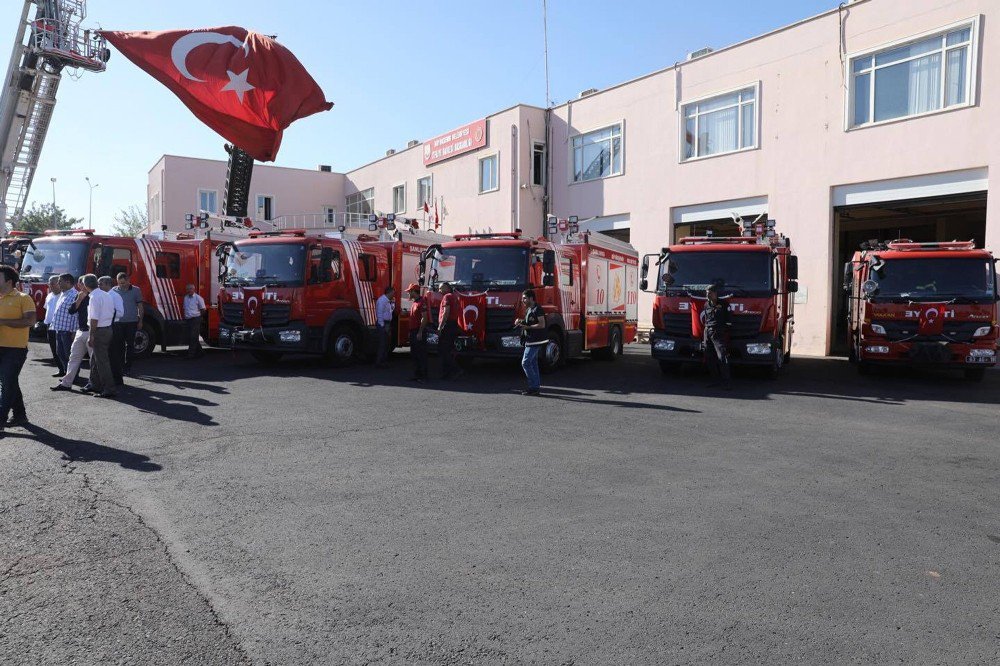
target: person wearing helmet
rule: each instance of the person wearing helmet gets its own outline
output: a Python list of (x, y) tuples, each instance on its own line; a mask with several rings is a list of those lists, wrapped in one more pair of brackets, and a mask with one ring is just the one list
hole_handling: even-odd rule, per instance
[(706, 302), (704, 306), (704, 341), (706, 361), (713, 380), (710, 386), (715, 387), (721, 386), (725, 391), (731, 389), (730, 369), (727, 345), (727, 340), (730, 325), (728, 304), (718, 297), (718, 285), (712, 284), (706, 290)]

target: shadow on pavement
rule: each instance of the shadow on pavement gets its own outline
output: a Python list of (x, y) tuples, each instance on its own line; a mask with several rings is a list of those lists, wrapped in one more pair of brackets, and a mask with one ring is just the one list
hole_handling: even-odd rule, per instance
[(33, 424), (26, 426), (27, 434), (9, 431), (4, 432), (4, 437), (20, 437), (35, 440), (62, 453), (64, 459), (73, 462), (108, 462), (115, 463), (126, 469), (143, 472), (152, 472), (162, 470), (162, 466), (151, 461), (147, 456), (120, 449), (86, 441), (69, 439), (58, 435), (36, 425)]
[[(187, 395), (182, 392), (169, 392), (152, 390), (141, 386), (130, 385), (120, 395), (119, 401), (142, 411), (157, 415), (169, 420), (183, 421), (202, 426), (213, 426), (218, 424), (211, 416), (201, 411), (199, 407), (214, 407), (219, 404), (200, 398)], [(165, 380), (158, 378), (146, 378), (146, 380), (160, 382)]]

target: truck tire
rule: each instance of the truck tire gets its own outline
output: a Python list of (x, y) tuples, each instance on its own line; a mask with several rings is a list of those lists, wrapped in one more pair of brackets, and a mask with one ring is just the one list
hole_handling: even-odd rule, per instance
[(609, 332), (609, 346), (602, 348), (591, 350), (591, 356), (600, 360), (613, 361), (623, 354), (623, 346), (621, 330), (616, 326), (612, 326)]
[(269, 351), (265, 350), (250, 350), (251, 355), (255, 360), (264, 365), (272, 365), (278, 363), (283, 356), (282, 352)]
[(774, 380), (778, 378), (784, 364), (785, 356), (783, 352), (783, 341), (779, 339), (776, 343), (775, 361), (768, 367), (766, 375), (768, 379)]
[(160, 339), (158, 328), (154, 323), (148, 321), (144, 323), (143, 328), (136, 331), (134, 343), (133, 354), (133, 358), (147, 358), (151, 356)]
[(974, 382), (979, 382), (983, 381), (985, 374), (985, 368), (965, 368), (964, 371), (964, 375), (967, 380)]
[(542, 349), (539, 355), (539, 366), (542, 373), (551, 373), (564, 363), (564, 346), (561, 337), (558, 332), (551, 329), (548, 333), (548, 342)]
[(345, 324), (341, 324), (334, 327), (329, 336), (325, 356), (327, 363), (333, 367), (344, 367), (354, 362), (358, 359), (361, 349), (360, 337), (356, 328)]

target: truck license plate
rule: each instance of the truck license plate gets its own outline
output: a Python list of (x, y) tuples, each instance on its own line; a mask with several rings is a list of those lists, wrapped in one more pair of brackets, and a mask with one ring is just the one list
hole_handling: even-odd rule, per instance
[(982, 357), (966, 356), (966, 363), (990, 363), (994, 361), (996, 357)]

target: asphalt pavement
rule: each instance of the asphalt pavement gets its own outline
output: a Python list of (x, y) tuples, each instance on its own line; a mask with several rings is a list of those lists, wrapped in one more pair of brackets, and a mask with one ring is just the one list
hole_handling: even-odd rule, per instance
[(619, 362), (579, 360), (543, 379), (543, 398), (521, 397), (522, 377), (517, 364), (477, 363), (456, 381), (413, 384), (406, 353), (396, 353), (390, 368), (327, 369), (308, 357), (265, 368), (243, 354), (215, 350), (195, 361), (161, 353), (139, 364), (119, 402), (51, 391), (46, 347), (35, 344), (21, 378), (33, 426), (8, 429), (0, 450), (0, 663), (255, 664), (474, 664), (997, 663), (1000, 659), (1000, 449), (997, 436), (1000, 371), (972, 384), (956, 373), (884, 373), (861, 377), (843, 360), (795, 358), (777, 381), (739, 372), (732, 392), (713, 390), (699, 371), (664, 377), (644, 347), (632, 346)]

